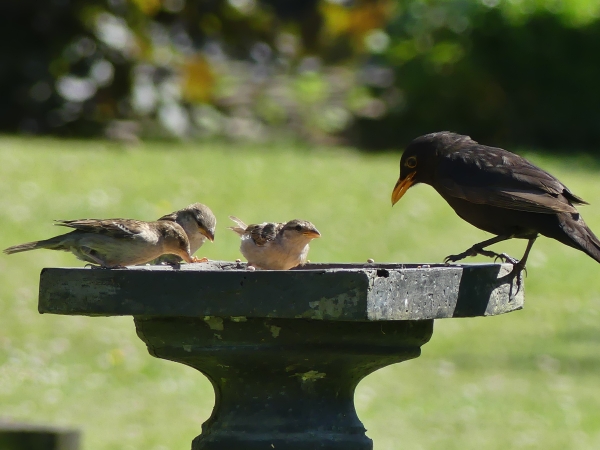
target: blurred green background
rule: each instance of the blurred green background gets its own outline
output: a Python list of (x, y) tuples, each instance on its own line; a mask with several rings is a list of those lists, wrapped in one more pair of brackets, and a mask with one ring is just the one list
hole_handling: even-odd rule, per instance
[[(23, 0), (0, 5), (0, 106), (0, 248), (57, 234), (51, 220), (91, 217), (126, 217), (151, 220), (196, 201), (208, 204), (218, 218), (216, 241), (205, 245), (196, 256), (228, 260), (239, 258), (239, 239), (226, 229), (230, 213), (249, 223), (300, 218), (312, 221), (324, 236), (311, 245), (312, 262), (436, 262), (490, 236), (460, 220), (430, 187), (416, 186), (393, 208), (389, 207), (402, 147), (419, 134), (447, 129), (469, 135), (485, 144), (507, 146), (552, 173), (593, 206), (580, 208), (589, 227), (600, 233), (600, 64), (600, 3), (593, 0), (87, 0)], [(494, 318), (439, 320), (421, 358), (375, 372), (359, 385), (356, 395), (357, 410), (378, 450), (581, 449), (600, 448), (599, 336), (600, 286), (597, 263), (584, 254), (543, 237), (537, 241), (529, 258), (525, 310)], [(188, 367), (151, 358), (135, 333), (132, 319), (41, 316), (37, 313), (38, 274), (43, 267), (84, 265), (67, 253), (37, 251), (0, 257), (0, 419), (71, 426), (84, 430), (84, 450), (174, 450), (188, 447), (210, 413), (214, 399), (210, 382)], [(511, 240), (493, 249), (521, 257), (526, 243)]]
[[(317, 262), (365, 262), (369, 257), (381, 262), (441, 262), (444, 256), (460, 251), (489, 236), (460, 220), (431, 187), (416, 186), (392, 209), (389, 196), (398, 174), (398, 154), (369, 155), (350, 148), (289, 144), (258, 145), (145, 143), (134, 148), (111, 142), (9, 137), (0, 137), (0, 248), (61, 232), (51, 222), (59, 218), (126, 216), (150, 220), (195, 201), (208, 203), (218, 218), (216, 240), (201, 247), (198, 256), (229, 260), (239, 258), (239, 238), (228, 229), (230, 213), (250, 222), (303, 218), (313, 221), (324, 237), (311, 243), (310, 260)], [(600, 285), (597, 263), (582, 253), (543, 237), (535, 243), (528, 265), (525, 310), (491, 318), (436, 320), (433, 338), (418, 359), (378, 371), (360, 383), (356, 395), (357, 410), (378, 450), (415, 449), (600, 449), (599, 333)], [(136, 337), (132, 318), (63, 317), (37, 314), (37, 291), (40, 269), (50, 266), (82, 266), (71, 254), (42, 250), (0, 257), (0, 418), (75, 426), (84, 430), (84, 450), (187, 449), (210, 413), (214, 399), (210, 382), (191, 368), (150, 357), (143, 343)], [(562, 158), (524, 151), (524, 155), (556, 175), (593, 206), (580, 208), (591, 229), (600, 230), (600, 183), (597, 159), (583, 154)], [(514, 240), (494, 247), (520, 257), (526, 242)]]

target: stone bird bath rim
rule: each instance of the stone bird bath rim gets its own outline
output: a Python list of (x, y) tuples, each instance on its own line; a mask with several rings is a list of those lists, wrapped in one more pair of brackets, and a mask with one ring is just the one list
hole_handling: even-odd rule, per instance
[(41, 270), (39, 308), (40, 313), (98, 316), (133, 316), (138, 335), (146, 344), (151, 355), (189, 365), (207, 376), (215, 389), (215, 405), (212, 415), (202, 426), (202, 434), (192, 442), (192, 450), (324, 449), (333, 450), (372, 450), (372, 444), (355, 412), (353, 399), (354, 391), (360, 380), (379, 368), (420, 356), (420, 348), (432, 336), (434, 319), (460, 317), (492, 316), (521, 309), (523, 305), (523, 286), (518, 290), (509, 275), (512, 265), (488, 264), (465, 265), (407, 264), (308, 264), (302, 268), (288, 271), (248, 271), (243, 263), (213, 261), (203, 264), (183, 265), (180, 270), (161, 266), (144, 266), (118, 270), (75, 268), (49, 268)]

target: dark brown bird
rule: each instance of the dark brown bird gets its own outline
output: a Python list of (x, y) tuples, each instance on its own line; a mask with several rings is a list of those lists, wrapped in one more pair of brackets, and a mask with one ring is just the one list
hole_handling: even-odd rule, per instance
[[(448, 203), (461, 218), (478, 228), (497, 236), (474, 245), (464, 252), (446, 257), (444, 262), (455, 262), (470, 256), (481, 255), (498, 258), (514, 265), (512, 274), (517, 276), (525, 267), (526, 261), (533, 244), (539, 234), (555, 239), (564, 244), (582, 251), (600, 263), (600, 241), (587, 226), (573, 204), (588, 204), (571, 191), (555, 177), (521, 157), (503, 149), (481, 145), (469, 137), (449, 132), (437, 132), (418, 137), (408, 145), (400, 160), (400, 177), (393, 190), (392, 205), (396, 203), (412, 185), (423, 183), (431, 185)], [(490, 245), (512, 238), (528, 239), (528, 243), (521, 261), (484, 249)]]

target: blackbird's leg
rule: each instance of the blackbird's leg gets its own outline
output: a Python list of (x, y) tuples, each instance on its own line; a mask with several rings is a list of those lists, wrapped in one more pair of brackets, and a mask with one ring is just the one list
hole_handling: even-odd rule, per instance
[(498, 258), (505, 262), (517, 263), (517, 261), (505, 254), (499, 254), (488, 250), (484, 250), (484, 248), (499, 242), (510, 239), (512, 235), (500, 235), (476, 244), (467, 250), (459, 254), (447, 256), (444, 260), (445, 263), (454, 262), (458, 261), (470, 256), (480, 255), (494, 258)]
[(521, 260), (513, 264), (513, 268), (511, 272), (508, 276), (511, 280), (517, 276), (517, 293), (521, 286), (522, 282), (522, 278), (521, 274), (525, 269), (525, 273), (527, 273), (525, 265), (532, 247), (537, 238), (537, 235), (529, 239), (525, 252)]

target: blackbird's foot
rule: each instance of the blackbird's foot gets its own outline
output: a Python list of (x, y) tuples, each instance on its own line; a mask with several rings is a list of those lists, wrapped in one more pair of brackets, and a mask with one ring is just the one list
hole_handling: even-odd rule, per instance
[(502, 260), (504, 262), (510, 262), (514, 264), (518, 261), (505, 254), (499, 254), (489, 250), (485, 250), (482, 248), (475, 246), (461, 253), (456, 255), (449, 255), (444, 259), (444, 263), (455, 262), (464, 259), (468, 257), (480, 255), (488, 257)]
[(195, 256), (193, 256), (192, 259), (192, 263), (202, 263), (209, 262), (209, 259), (206, 257), (199, 258)]
[(466, 258), (471, 256), (475, 256), (479, 255), (487, 257), (494, 258), (494, 261), (499, 260), (505, 263), (510, 263), (514, 265), (520, 262), (505, 253), (500, 254), (483, 248), (476, 245), (467, 250), (466, 251), (456, 255), (449, 255), (444, 259), (444, 263), (455, 262)]
[(518, 264), (519, 262), (520, 261), (514, 258), (505, 253), (501, 253), (503, 254), (496, 254), (494, 258), (494, 263), (495, 261), (499, 260), (503, 263), (509, 263), (513, 265), (514, 266)]
[(444, 263), (446, 264), (456, 262), (471, 256), (475, 256), (478, 254), (471, 251), (473, 250), (471, 249), (468, 250), (459, 254), (454, 255), (450, 255), (444, 258)]
[(513, 265), (512, 270), (507, 276), (511, 281), (516, 278), (517, 292), (518, 293), (523, 283), (523, 272), (527, 276), (527, 271), (525, 265), (523, 261), (516, 261)]

